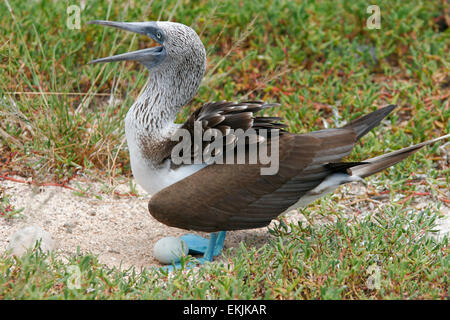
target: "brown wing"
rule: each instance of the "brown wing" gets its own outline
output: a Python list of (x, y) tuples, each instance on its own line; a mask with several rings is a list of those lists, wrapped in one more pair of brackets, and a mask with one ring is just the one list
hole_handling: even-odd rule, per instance
[(269, 176), (260, 175), (261, 164), (251, 165), (211, 165), (180, 181), (160, 191), (152, 197), (149, 203), (149, 212), (159, 221), (170, 226), (186, 229), (211, 232), (223, 230), (232, 230), (254, 228), (266, 226), (276, 217), (298, 201), (301, 196), (318, 185), (327, 176), (333, 171), (324, 164), (331, 162), (336, 162), (350, 153), (356, 140), (356, 133), (350, 129), (332, 129), (304, 135), (283, 134), (280, 138), (280, 166), (278, 174)]
[(218, 102), (210, 102), (197, 109), (188, 119), (182, 127), (191, 131), (193, 130), (194, 121), (201, 121), (204, 128), (215, 128), (221, 130), (224, 136), (229, 129), (241, 129), (246, 130), (250, 128), (281, 129), (287, 126), (283, 124), (275, 121), (281, 121), (282, 119), (278, 117), (256, 117), (254, 114), (268, 108), (278, 106), (278, 104), (269, 104), (262, 101), (248, 101), (238, 102), (220, 101)]
[(212, 164), (153, 195), (149, 203), (149, 212), (159, 221), (173, 227), (209, 232), (265, 227), (274, 218), (296, 203), (303, 195), (317, 186), (331, 173), (344, 171), (359, 163), (340, 163), (341, 159), (350, 153), (356, 141), (374, 127), (396, 107), (392, 105), (377, 110), (338, 129), (327, 129), (302, 135), (282, 134), (279, 139), (279, 172), (274, 175), (260, 175), (261, 164), (227, 165)]
[[(248, 101), (238, 102), (221, 101), (207, 103), (196, 110), (181, 127), (181, 129), (187, 129), (192, 137), (194, 136), (194, 122), (201, 124), (202, 133), (209, 129), (220, 131), (223, 137), (224, 149), (233, 150), (237, 143), (239, 138), (232, 133), (234, 130), (241, 129), (245, 131), (251, 128), (255, 130), (255, 137), (250, 137), (244, 142), (247, 144), (256, 143), (260, 141), (257, 137), (260, 129), (280, 129), (280, 134), (284, 133), (283, 129), (287, 126), (279, 122), (282, 118), (276, 117), (255, 116), (255, 114), (265, 109), (276, 106), (278, 104), (268, 104), (262, 101)], [(166, 158), (170, 157), (171, 150), (179, 141), (170, 141)], [(190, 153), (192, 160), (200, 150), (193, 144)], [(206, 150), (209, 146), (210, 142), (204, 140), (202, 146), (202, 151)], [(172, 164), (172, 168), (178, 167)], [(229, 139), (231, 135), (234, 139)]]

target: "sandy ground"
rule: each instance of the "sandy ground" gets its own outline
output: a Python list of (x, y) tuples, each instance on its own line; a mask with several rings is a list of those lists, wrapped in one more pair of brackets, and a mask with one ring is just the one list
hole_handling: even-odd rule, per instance
[[(7, 248), (10, 236), (19, 229), (31, 225), (38, 225), (51, 234), (56, 243), (56, 252), (65, 255), (75, 254), (78, 246), (83, 253), (89, 252), (98, 255), (100, 262), (110, 266), (121, 266), (126, 269), (131, 266), (142, 267), (161, 266), (153, 256), (153, 246), (160, 238), (168, 236), (179, 236), (187, 232), (183, 230), (169, 227), (160, 223), (149, 215), (147, 207), (149, 196), (137, 186), (138, 196), (118, 196), (104, 193), (104, 184), (82, 180), (72, 180), (70, 186), (89, 190), (89, 196), (76, 195), (73, 190), (60, 187), (37, 187), (27, 184), (0, 179), (0, 187), (15, 208), (24, 208), (19, 218), (8, 219), (0, 217), (0, 253)], [(266, 228), (229, 232), (225, 244), (225, 248), (238, 246), (241, 241), (250, 245), (261, 246), (271, 236)], [(338, 193), (344, 193), (349, 202), (354, 202), (355, 197), (363, 195), (368, 191), (360, 182), (341, 187)], [(380, 200), (362, 201), (358, 211), (367, 214), (390, 201)], [(447, 204), (441, 204), (440, 210), (448, 218), (440, 222), (441, 235), (450, 232), (450, 211)], [(420, 209), (429, 206), (436, 208), (436, 201), (430, 198), (412, 204), (412, 208)], [(287, 213), (287, 221), (294, 222), (299, 220), (306, 221), (304, 216), (295, 210)], [(129, 181), (115, 186), (118, 193), (129, 193)], [(319, 217), (318, 223), (333, 221), (332, 217)], [(349, 210), (349, 214), (355, 214), (353, 209)]]

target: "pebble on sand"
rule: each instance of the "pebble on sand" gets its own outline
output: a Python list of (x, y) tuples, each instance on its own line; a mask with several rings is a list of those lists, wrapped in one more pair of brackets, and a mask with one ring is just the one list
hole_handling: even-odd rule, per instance
[(40, 247), (42, 251), (50, 251), (55, 249), (55, 243), (50, 233), (46, 232), (45, 230), (38, 226), (32, 225), (33, 226), (28, 226), (21, 229), (12, 234), (9, 239), (9, 244), (6, 250), (10, 250), (11, 254), (17, 256), (21, 256), (29, 249), (31, 249), (35, 246), (36, 242), (40, 240)]

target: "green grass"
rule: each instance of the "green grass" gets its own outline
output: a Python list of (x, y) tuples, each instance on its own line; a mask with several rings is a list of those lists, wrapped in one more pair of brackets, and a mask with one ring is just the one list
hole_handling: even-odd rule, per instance
[[(201, 36), (208, 52), (208, 71), (197, 97), (181, 113), (178, 120), (183, 121), (190, 112), (205, 101), (227, 99), (262, 99), (283, 104), (269, 113), (283, 117), (292, 132), (307, 132), (351, 120), (386, 104), (395, 103), (399, 106), (386, 122), (369, 134), (355, 148), (348, 160), (360, 160), (448, 133), (450, 125), (450, 30), (441, 30), (437, 21), (444, 13), (445, 1), (375, 1), (381, 10), (381, 30), (368, 30), (365, 26), (367, 1), (192, 1), (91, 1), (81, 12), (81, 30), (71, 30), (66, 27), (66, 8), (78, 1), (3, 1), (0, 6), (0, 172), (32, 177), (35, 182), (64, 181), (77, 172), (104, 179), (131, 174), (127, 148), (124, 142), (124, 116), (147, 79), (144, 68), (135, 63), (87, 65), (91, 59), (147, 47), (150, 41), (144, 37), (84, 23), (94, 19), (137, 21), (171, 19), (192, 26)], [(367, 221), (346, 225), (343, 221), (327, 227), (293, 227), (289, 233), (282, 232), (258, 252), (244, 247), (234, 249), (226, 258), (233, 268), (215, 264), (203, 268), (193, 278), (201, 284), (195, 289), (189, 289), (187, 277), (178, 272), (170, 281), (152, 271), (127, 275), (100, 265), (92, 255), (74, 257), (67, 263), (33, 253), (21, 259), (0, 258), (1, 278), (0, 298), (203, 298), (207, 296), (218, 298), (445, 298), (448, 294), (448, 249), (447, 240), (435, 241), (422, 236), (435, 213), (414, 211), (407, 214), (407, 202)], [(414, 175), (426, 173), (427, 188), (438, 198), (448, 190), (448, 167), (437, 145), (425, 149), (396, 166), (378, 175), (372, 186), (396, 194), (409, 194), (419, 188)], [(381, 289), (371, 290), (366, 289), (367, 268), (375, 263), (374, 255), (378, 257), (381, 270)], [(67, 267), (77, 263), (83, 272), (82, 289), (73, 291), (66, 287)], [(335, 203), (327, 197), (307, 212), (321, 212)], [(9, 206), (7, 195), (2, 194), (0, 209)], [(361, 240), (373, 245), (361, 245)]]
[(3, 190), (0, 189), (0, 217), (9, 219), (12, 218), (16, 218), (21, 216), (21, 212), (25, 209), (23, 208), (17, 209), (12, 206), (8, 197)]
[[(427, 209), (419, 213), (408, 213), (391, 205), (375, 216), (366, 217), (357, 223), (342, 218), (336, 223), (325, 226), (283, 225), (270, 231), (274, 235), (269, 242), (259, 249), (243, 246), (229, 249), (219, 262), (207, 264), (198, 269), (179, 270), (169, 274), (158, 269), (126, 270), (111, 269), (100, 264), (94, 255), (75, 255), (63, 261), (56, 256), (43, 253), (36, 249), (20, 258), (12, 258), (5, 255), (0, 259), (0, 299), (7, 299), (381, 299), (448, 299), (449, 263), (448, 237), (438, 241), (428, 235), (433, 232), (437, 215)], [(79, 271), (79, 278), (74, 279), (74, 269)]]
[[(192, 26), (200, 33), (208, 52), (208, 73), (198, 95), (190, 106), (186, 107), (179, 120), (183, 120), (192, 109), (209, 100), (255, 98), (282, 103), (283, 107), (272, 112), (284, 117), (292, 132), (304, 132), (323, 127), (322, 117), (330, 126), (334, 125), (331, 105), (337, 109), (342, 120), (350, 120), (387, 103), (397, 103), (400, 107), (391, 118), (393, 126), (381, 142), (375, 135), (364, 140), (364, 157), (381, 152), (388, 146), (393, 149), (449, 132), (449, 31), (439, 32), (435, 20), (443, 11), (440, 1), (430, 3), (397, 1), (381, 2), (382, 26), (380, 30), (365, 29), (366, 7), (364, 0), (345, 4), (328, 1), (293, 3), (289, 1), (260, 2), (214, 1), (197, 1), (193, 6), (181, 1), (134, 1), (134, 7), (118, 2), (99, 1), (87, 3), (81, 14), (81, 30), (71, 30), (66, 27), (66, 8), (71, 2), (60, 1), (49, 5), (44, 1), (18, 3), (4, 2), (0, 3), (2, 17), (0, 35), (0, 107), (1, 139), (5, 152), (16, 151), (15, 160), (22, 163), (25, 173), (44, 179), (50, 175), (59, 180), (77, 170), (100, 170), (111, 176), (130, 173), (126, 144), (122, 143), (124, 135), (123, 118), (145, 82), (147, 74), (143, 67), (135, 63), (86, 65), (94, 58), (148, 46), (150, 40), (126, 32), (85, 24), (87, 20), (100, 19), (136, 21), (166, 19), (173, 14), (175, 20)], [(366, 47), (374, 47), (378, 62), (374, 62)], [(361, 153), (355, 150), (353, 157)]]

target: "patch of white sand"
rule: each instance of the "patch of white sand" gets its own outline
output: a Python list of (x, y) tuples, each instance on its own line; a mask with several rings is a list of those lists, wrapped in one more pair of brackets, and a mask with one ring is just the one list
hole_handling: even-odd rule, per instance
[[(137, 186), (139, 197), (129, 196), (118, 196), (101, 193), (102, 185), (96, 182), (71, 181), (70, 186), (75, 188), (77, 183), (83, 189), (89, 188), (88, 197), (81, 197), (68, 188), (49, 186), (37, 188), (27, 184), (5, 180), (0, 182), (0, 186), (8, 197), (14, 208), (24, 208), (19, 218), (6, 219), (0, 216), (0, 253), (7, 249), (11, 236), (20, 229), (32, 225), (38, 226), (50, 233), (56, 244), (56, 252), (69, 255), (77, 253), (77, 246), (83, 254), (89, 252), (99, 256), (100, 262), (110, 266), (118, 266), (122, 263), (123, 269), (132, 266), (141, 267), (162, 266), (153, 256), (153, 247), (159, 239), (169, 236), (181, 236), (188, 231), (169, 227), (157, 221), (149, 214), (147, 206), (150, 196)], [(256, 245), (262, 245), (270, 236), (266, 228), (251, 230), (229, 232), (224, 247), (237, 246), (240, 241)], [(116, 188), (117, 191), (125, 193), (129, 191), (129, 183), (124, 183)], [(97, 199), (93, 194), (101, 195), (101, 199)], [(205, 236), (209, 235), (205, 233), (196, 233)]]
[[(0, 185), (15, 209), (24, 208), (21, 218), (6, 219), (0, 216), (0, 253), (8, 247), (10, 236), (26, 226), (35, 225), (50, 233), (56, 244), (56, 252), (68, 256), (77, 253), (77, 246), (83, 254), (89, 252), (99, 256), (100, 262), (109, 266), (138, 267), (162, 266), (153, 256), (153, 247), (160, 238), (171, 236), (180, 236), (187, 231), (166, 226), (150, 216), (147, 206), (150, 196), (137, 186), (138, 196), (118, 196), (102, 193), (105, 187), (101, 183), (82, 180), (72, 180), (70, 187), (89, 189), (88, 196), (84, 197), (77, 195), (70, 189), (51, 186), (38, 188), (28, 184), (0, 180)], [(366, 215), (389, 202), (389, 198), (377, 203), (373, 201), (363, 201), (345, 207), (357, 197), (366, 197), (367, 189), (360, 183), (353, 183), (342, 187), (336, 195), (341, 198), (346, 194), (346, 200), (339, 203), (339, 209), (343, 209), (350, 215)], [(270, 235), (267, 228), (228, 232), (224, 248), (237, 247), (241, 241), (258, 247), (266, 243)], [(450, 232), (450, 212), (447, 204), (442, 204), (440, 210), (447, 217), (439, 223), (441, 235)], [(286, 214), (286, 222), (306, 221), (305, 217), (295, 210)], [(413, 204), (411, 208), (420, 209), (430, 205), (436, 208), (436, 203), (431, 199), (424, 199), (423, 202)], [(314, 219), (315, 223), (329, 223), (335, 221), (334, 216), (318, 217)], [(121, 193), (127, 193), (130, 187), (127, 180), (114, 189)], [(101, 199), (96, 198), (95, 195), (100, 195)], [(204, 233), (197, 234), (208, 236)]]

